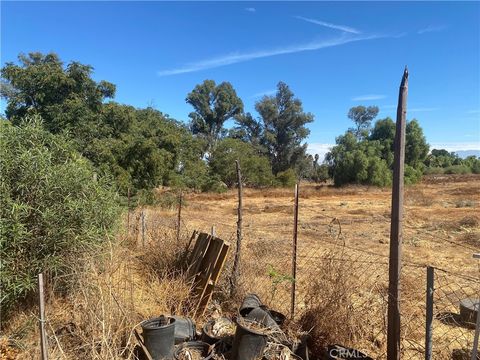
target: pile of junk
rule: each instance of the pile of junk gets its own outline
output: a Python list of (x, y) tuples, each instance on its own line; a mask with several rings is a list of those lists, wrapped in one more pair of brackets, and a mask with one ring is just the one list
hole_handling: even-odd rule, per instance
[(200, 360), (204, 359), (219, 360), (309, 360), (311, 355), (316, 359), (351, 359), (373, 360), (362, 352), (337, 345), (328, 346), (324, 354), (310, 354), (307, 345), (308, 334), (297, 330), (293, 330), (283, 314), (271, 309), (264, 305), (256, 294), (248, 294), (244, 299), (236, 316), (232, 319), (225, 317), (219, 317), (206, 322), (201, 331), (197, 332), (194, 321), (188, 317), (176, 316), (162, 316), (141, 322), (142, 334), (139, 338), (143, 351), (143, 356), (139, 356), (140, 359), (155, 360), (167, 359), (184, 360)]
[(275, 359), (284, 360), (309, 360), (306, 342), (306, 337), (287, 335), (290, 331), (285, 326), (286, 316), (263, 305), (259, 297), (254, 294), (248, 294), (244, 299), (237, 314), (233, 319), (222, 317), (206, 322), (198, 334), (194, 321), (188, 317), (176, 316), (163, 316), (143, 321), (141, 325), (142, 329), (142, 347), (145, 353), (143, 358), (157, 360), (163, 359), (190, 360), (210, 359), (241, 360)]

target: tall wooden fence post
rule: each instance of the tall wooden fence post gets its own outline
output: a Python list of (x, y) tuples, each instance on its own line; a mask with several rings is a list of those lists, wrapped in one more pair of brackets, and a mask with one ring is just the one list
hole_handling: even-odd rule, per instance
[(292, 254), (292, 269), (291, 298), (291, 318), (294, 319), (295, 305), (296, 279), (297, 261), (297, 245), (298, 223), (298, 213), (299, 191), (299, 183), (295, 184), (295, 188), (294, 197), (295, 195), (294, 204), (294, 222), (293, 231)]
[(432, 332), (433, 314), (434, 292), (434, 268), (429, 266), (427, 269), (427, 276), (426, 299), (426, 321), (425, 344), (425, 360), (431, 360), (432, 356)]
[(177, 221), (177, 232), (176, 237), (177, 243), (179, 242), (180, 238), (181, 220), (182, 201), (182, 196), (183, 198), (182, 191), (180, 191), (179, 196), (178, 208)]
[(394, 163), (392, 193), (391, 226), (390, 237), (389, 272), (388, 313), (387, 344), (387, 358), (390, 360), (400, 360), (401, 341), (400, 316), (400, 285), (401, 265), (402, 251), (401, 253), (402, 242), (404, 179), (405, 139), (406, 117), (406, 111), (408, 88), (408, 70), (405, 68), (400, 87), (397, 111), (396, 128), (394, 150)]
[(238, 160), (235, 161), (236, 167), (237, 178), (238, 186), (238, 197), (237, 220), (237, 234), (236, 247), (232, 272), (231, 283), (231, 288), (230, 295), (233, 296), (237, 292), (238, 280), (240, 273), (241, 253), (242, 231), (242, 195), (243, 197), (242, 181), (240, 165)]
[(41, 351), (41, 356), (42, 360), (48, 360), (48, 348), (46, 335), (45, 328), (45, 313), (44, 290), (44, 285), (43, 272), (38, 275), (38, 280), (39, 302), (39, 320)]

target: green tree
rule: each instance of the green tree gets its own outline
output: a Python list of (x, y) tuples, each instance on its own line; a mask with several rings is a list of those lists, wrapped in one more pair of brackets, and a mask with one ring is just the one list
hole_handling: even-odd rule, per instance
[(394, 143), (396, 127), (395, 128), (395, 123), (391, 118), (387, 117), (387, 118), (376, 121), (372, 130), (369, 137), (369, 140), (375, 140), (379, 141), (382, 145), (382, 157), (387, 163), (391, 167), (393, 166), (394, 154)]
[(226, 121), (243, 112), (243, 102), (237, 95), (232, 85), (228, 82), (223, 82), (218, 85), (212, 80), (206, 80), (201, 84), (197, 85), (186, 97), (186, 102), (190, 104), (194, 108), (194, 112), (190, 113), (191, 123), (191, 129), (193, 133), (205, 138), (206, 142), (206, 152), (210, 152), (224, 130), (223, 126)]
[(259, 155), (255, 147), (238, 139), (226, 138), (219, 142), (213, 151), (210, 158), (210, 166), (214, 174), (218, 174), (220, 178), (227, 186), (231, 187), (235, 185), (237, 181), (236, 169), (235, 164), (235, 160), (239, 160), (242, 172), (242, 179), (247, 186), (260, 187), (271, 186), (273, 182), (273, 177), (270, 164), (267, 157)]
[(302, 102), (297, 98), (295, 98), (293, 93), (285, 83), (279, 82), (277, 86), (277, 92), (275, 96), (265, 96), (263, 99), (256, 103), (255, 107), (261, 118), (263, 123), (263, 131), (264, 143), (272, 165), (274, 175), (293, 167), (297, 161), (305, 156), (306, 149), (307, 145), (302, 143), (309, 134), (309, 130), (305, 125), (313, 121), (313, 114), (303, 112)]
[(57, 133), (68, 130), (74, 132), (74, 137), (82, 133), (95, 133), (95, 115), (105, 99), (114, 97), (115, 91), (115, 85), (105, 81), (95, 82), (91, 77), (93, 68), (88, 65), (84, 65), (77, 62), (71, 62), (65, 68), (56, 54), (52, 53), (44, 55), (40, 53), (30, 53), (26, 55), (18, 55), (19, 65), (9, 62), (2, 68), (1, 72), (3, 83), (1, 94), (7, 101), (6, 116), (14, 124), (19, 124), (22, 118), (28, 114), (37, 114), (42, 117), (44, 125), (50, 132)]
[(355, 123), (356, 127), (352, 130), (356, 137), (359, 139), (363, 137), (368, 134), (370, 127), (371, 121), (378, 115), (379, 109), (377, 106), (370, 106), (368, 107), (362, 106), (351, 107), (347, 116)]
[(423, 164), (428, 154), (429, 150), (429, 146), (423, 133), (423, 131), (419, 124), (417, 120), (413, 119), (407, 123), (406, 128), (406, 135), (405, 162), (409, 165), (415, 169), (423, 170)]
[(245, 114), (240, 114), (235, 117), (235, 121), (236, 125), (230, 132), (229, 136), (233, 138), (237, 138), (243, 141), (251, 144), (261, 152), (266, 153), (265, 147), (263, 146), (264, 142), (264, 129), (262, 123), (254, 118), (249, 112)]
[(0, 270), (2, 296), (0, 302), (2, 314), (6, 313), (20, 301), (34, 294), (36, 290), (36, 275), (42, 271), (54, 277), (71, 272), (71, 261), (78, 262), (85, 250), (103, 242), (108, 235), (112, 234), (120, 214), (115, 195), (108, 178), (100, 177), (94, 180), (94, 169), (90, 162), (76, 152), (74, 144), (59, 135), (54, 135), (44, 130), (43, 125), (37, 116), (23, 121), (16, 119), (23, 127), (15, 126), (5, 120), (0, 123), (0, 224), (0, 256), (2, 263)]

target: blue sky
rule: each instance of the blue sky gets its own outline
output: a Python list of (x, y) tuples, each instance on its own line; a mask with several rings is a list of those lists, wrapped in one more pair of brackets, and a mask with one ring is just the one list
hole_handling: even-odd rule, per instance
[(351, 124), (346, 115), (350, 107), (358, 105), (379, 105), (379, 118), (390, 116), (394, 118), (399, 84), (405, 64), (410, 69), (408, 119), (417, 118), (432, 146), (456, 150), (480, 149), (480, 2), (244, 2), (1, 2), (1, 63), (15, 61), (19, 52), (57, 52), (65, 62), (75, 60), (95, 66), (94, 78), (109, 80), (117, 85), (116, 101), (140, 107), (151, 105), (179, 120), (187, 121), (191, 109), (184, 97), (197, 84), (206, 79), (231, 82), (244, 103), (246, 111), (254, 111), (254, 104), (264, 94), (272, 94), (278, 81), (285, 81), (303, 102), (305, 110), (315, 114), (315, 122), (310, 124), (311, 134), (308, 140), (312, 152), (323, 153)]

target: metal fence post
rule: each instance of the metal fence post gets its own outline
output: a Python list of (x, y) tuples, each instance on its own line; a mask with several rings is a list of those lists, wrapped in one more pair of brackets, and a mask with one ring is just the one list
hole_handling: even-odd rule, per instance
[(298, 215), (299, 187), (298, 183), (295, 184), (294, 201), (294, 223), (293, 232), (292, 255), (292, 271), (291, 294), (291, 318), (294, 319), (295, 305), (296, 280), (297, 260), (297, 248), (298, 226)]
[(177, 220), (177, 232), (176, 237), (177, 243), (179, 242), (180, 238), (181, 220), (182, 201), (182, 191), (180, 191), (179, 196)]
[(44, 290), (44, 286), (43, 273), (39, 273), (38, 276), (39, 303), (39, 313), (40, 311), (39, 318), (40, 316), (39, 323), (40, 330), (41, 356), (42, 360), (48, 360), (48, 354), (47, 341), (45, 329), (45, 313)]
[(426, 321), (425, 344), (425, 360), (431, 360), (432, 356), (432, 332), (433, 314), (434, 292), (434, 268), (428, 265), (427, 270), (427, 275), (426, 298)]
[(238, 160), (235, 160), (237, 177), (238, 187), (238, 198), (237, 219), (237, 237), (235, 253), (232, 274), (230, 281), (230, 295), (233, 296), (237, 291), (238, 284), (238, 280), (240, 276), (241, 258), (242, 227), (242, 207), (243, 202), (242, 200), (243, 196), (243, 192), (241, 170), (240, 165)]

